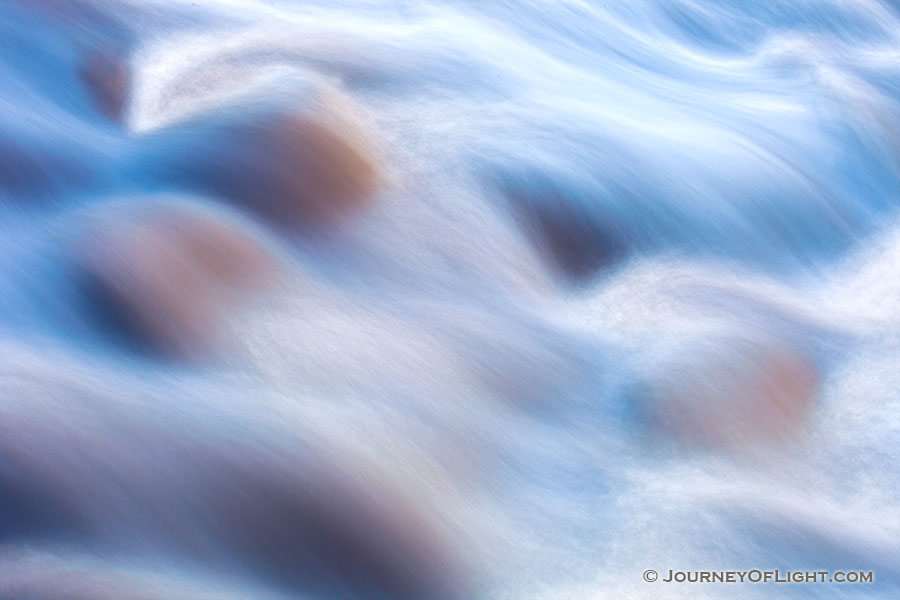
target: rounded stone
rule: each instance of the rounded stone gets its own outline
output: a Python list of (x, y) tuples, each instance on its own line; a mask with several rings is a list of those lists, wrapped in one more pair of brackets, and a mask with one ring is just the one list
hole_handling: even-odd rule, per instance
[(810, 414), (819, 382), (817, 370), (813, 364), (794, 349), (774, 341), (735, 337), (722, 337), (693, 342), (673, 348), (671, 357), (654, 366), (654, 374), (647, 379), (636, 399), (639, 420), (651, 430), (669, 437), (703, 446), (740, 446), (745, 444), (785, 439), (796, 433)]
[(260, 289), (276, 270), (276, 258), (238, 225), (199, 207), (173, 204), (145, 208), (97, 219), (86, 227), (79, 239), (75, 254), (79, 283), (101, 323), (134, 344), (178, 358), (190, 358), (205, 355), (214, 345), (224, 314), (248, 292)]
[(510, 214), (554, 272), (564, 281), (577, 285), (586, 284), (621, 261), (629, 252), (627, 237), (614, 220), (602, 210), (602, 198), (568, 186), (561, 180), (563, 176), (531, 169), (514, 168), (504, 169), (488, 178), (495, 183), (490, 189), (499, 191)]
[(79, 69), (79, 75), (96, 105), (105, 116), (114, 121), (122, 122), (131, 89), (131, 70), (127, 63), (109, 48), (96, 48), (86, 52), (82, 63)]
[(180, 158), (182, 162), (178, 168), (195, 189), (223, 197), (262, 216), (281, 228), (307, 229), (337, 222), (347, 215), (361, 210), (378, 187), (379, 173), (375, 160), (366, 147), (342, 131), (301, 114), (274, 112), (227, 123), (212, 132)]

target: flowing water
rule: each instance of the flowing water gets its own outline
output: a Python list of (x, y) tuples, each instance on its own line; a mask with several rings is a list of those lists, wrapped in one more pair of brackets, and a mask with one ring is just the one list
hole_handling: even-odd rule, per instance
[[(0, 0), (0, 599), (259, 598), (592, 600), (610, 598), (894, 598), (900, 594), (900, 217), (900, 8), (894, 0), (384, 0), (143, 0)], [(875, 581), (858, 584), (647, 583), (646, 571), (871, 571)]]

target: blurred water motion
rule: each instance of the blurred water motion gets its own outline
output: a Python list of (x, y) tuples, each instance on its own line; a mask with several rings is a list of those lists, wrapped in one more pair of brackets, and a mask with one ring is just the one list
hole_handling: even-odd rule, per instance
[[(403, 1), (0, 0), (0, 599), (317, 598), (416, 600), (649, 598), (896, 597), (900, 591), (900, 429), (897, 425), (900, 305), (900, 11), (888, 0)], [(648, 570), (872, 570), (875, 583), (855, 585), (668, 585), (643, 582)]]

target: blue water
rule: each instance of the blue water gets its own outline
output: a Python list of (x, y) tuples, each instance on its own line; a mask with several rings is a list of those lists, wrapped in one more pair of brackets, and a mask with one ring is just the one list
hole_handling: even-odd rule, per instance
[[(292, 598), (588, 600), (606, 598), (895, 598), (900, 592), (900, 273), (900, 8), (894, 0), (371, 1), (0, 0), (0, 598)], [(646, 570), (872, 571), (873, 584), (669, 584), (642, 580)], [(345, 135), (319, 153), (315, 133), (291, 138), (293, 113)], [(239, 291), (220, 283), (236, 271)]]

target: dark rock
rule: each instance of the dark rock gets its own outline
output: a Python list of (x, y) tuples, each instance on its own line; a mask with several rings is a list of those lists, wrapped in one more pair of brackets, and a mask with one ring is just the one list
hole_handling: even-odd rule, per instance
[(576, 189), (567, 190), (564, 184), (556, 181), (549, 175), (534, 171), (518, 173), (514, 171), (501, 178), (495, 178), (497, 186), (513, 216), (550, 264), (570, 283), (584, 284), (615, 265), (628, 254), (629, 246), (624, 232), (619, 229), (611, 216), (603, 212), (602, 197), (585, 194)]

